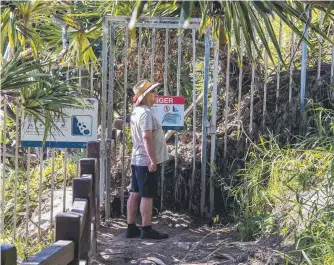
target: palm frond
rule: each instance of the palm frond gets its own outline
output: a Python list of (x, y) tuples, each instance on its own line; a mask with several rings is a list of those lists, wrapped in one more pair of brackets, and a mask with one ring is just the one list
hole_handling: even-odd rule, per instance
[[(327, 34), (316, 22), (310, 21), (307, 15), (309, 5), (304, 6), (303, 4), (297, 1), (230, 1), (220, 0), (219, 2), (223, 11), (224, 27), (224, 33), (230, 43), (232, 34), (236, 36), (236, 49), (240, 51), (241, 37), (239, 30), (243, 33), (247, 55), (254, 60), (256, 56), (262, 57), (262, 45), (273, 62), (274, 60), (273, 52), (278, 55), (284, 66), (287, 66), (281, 52), (281, 48), (278, 43), (278, 37), (275, 33), (273, 28), (273, 16), (278, 17), (300, 38), (313, 48), (313, 44), (304, 37), (303, 29), (296, 26), (299, 23), (307, 24), (312, 31), (331, 43), (334, 42)], [(200, 29), (200, 34), (203, 34), (205, 29), (210, 25), (214, 27), (213, 35), (217, 36), (217, 31), (221, 30), (217, 25), (220, 18), (212, 16), (212, 10), (217, 1), (210, 1), (204, 0), (198, 2), (202, 13)], [(144, 6), (148, 2), (137, 0), (136, 5), (133, 11), (130, 25), (130, 29), (134, 27), (135, 23), (141, 14), (145, 14)], [(180, 9), (183, 9), (185, 22), (192, 12), (192, 2), (186, 1), (181, 1), (177, 4), (173, 3), (180, 16)], [(325, 19), (333, 19), (332, 11), (334, 7), (334, 3), (330, 1), (327, 7), (314, 7), (326, 11)], [(161, 6), (165, 7), (169, 2), (157, 1)], [(273, 43), (274, 51), (269, 48), (269, 42)], [(148, 9), (153, 17), (152, 10)], [(266, 37), (268, 32), (269, 40)], [(253, 51), (257, 51), (255, 55)], [(295, 18), (295, 23), (292, 22)]]
[(21, 96), (23, 101), (22, 108), (26, 116), (32, 116), (35, 121), (39, 121), (43, 124), (45, 128), (44, 141), (46, 140), (47, 136), (51, 132), (51, 128), (55, 126), (54, 121), (56, 118), (63, 117), (65, 108), (70, 108), (82, 106), (82, 103), (79, 101), (78, 92), (63, 82), (52, 80), (47, 79), (40, 82), (34, 84), (21, 90)]
[(18, 58), (19, 51), (12, 60), (3, 66), (1, 70), (1, 76), (0, 91), (8, 93), (8, 92), (17, 93), (22, 89), (28, 87), (33, 84), (40, 81), (41, 78), (51, 78), (51, 76), (45, 73), (41, 73), (41, 69), (45, 64), (36, 63), (36, 61), (32, 61), (22, 62)]

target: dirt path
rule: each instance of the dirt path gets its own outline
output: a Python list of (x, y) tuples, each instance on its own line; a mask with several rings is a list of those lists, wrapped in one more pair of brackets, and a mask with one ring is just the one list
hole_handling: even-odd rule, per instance
[[(113, 219), (106, 223), (102, 224), (98, 238), (98, 253), (93, 263), (94, 265), (101, 264), (112, 264), (123, 265), (127, 264), (150, 265), (165, 265), (174, 264), (185, 265), (206, 264), (211, 265), (222, 264), (231, 265), (237, 264), (241, 265), (252, 264), (281, 264), (273, 254), (276, 250), (268, 246), (268, 241), (266, 244), (237, 242), (233, 228), (229, 227), (220, 229), (212, 230), (205, 226), (196, 226), (188, 216), (169, 212), (165, 213), (153, 219), (153, 224), (156, 229), (167, 232), (170, 237), (165, 240), (154, 240), (126, 239), (124, 235), (127, 226), (125, 219)], [(276, 243), (269, 242), (269, 245), (275, 245)]]

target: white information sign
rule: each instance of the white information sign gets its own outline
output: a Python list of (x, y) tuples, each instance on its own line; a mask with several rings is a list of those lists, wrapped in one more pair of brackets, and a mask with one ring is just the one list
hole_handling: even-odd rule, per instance
[(184, 97), (174, 96), (159, 96), (156, 102), (153, 106), (153, 110), (156, 116), (160, 121), (164, 130), (182, 130), (184, 127), (184, 106), (185, 102)]
[[(86, 148), (87, 142), (92, 141), (97, 141), (98, 115), (98, 99), (91, 98), (82, 100), (86, 106), (75, 108), (68, 108), (63, 111), (66, 115), (53, 121), (54, 125), (51, 129), (51, 133), (48, 135), (44, 144), (45, 147), (66, 148)], [(42, 122), (38, 121), (35, 122), (32, 116), (27, 116), (22, 119), (23, 121), (21, 128), (21, 147), (41, 147), (43, 143), (45, 128)]]

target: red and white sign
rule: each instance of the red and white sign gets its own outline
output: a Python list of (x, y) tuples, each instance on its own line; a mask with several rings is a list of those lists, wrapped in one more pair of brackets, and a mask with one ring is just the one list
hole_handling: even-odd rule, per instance
[(185, 101), (184, 97), (176, 96), (158, 96), (156, 102), (156, 104), (173, 104), (180, 105), (180, 104), (184, 105), (185, 103)]
[(184, 97), (168, 96), (158, 96), (156, 102), (153, 106), (153, 109), (156, 116), (160, 121), (164, 129), (169, 130), (182, 130), (184, 126), (184, 107), (185, 101)]

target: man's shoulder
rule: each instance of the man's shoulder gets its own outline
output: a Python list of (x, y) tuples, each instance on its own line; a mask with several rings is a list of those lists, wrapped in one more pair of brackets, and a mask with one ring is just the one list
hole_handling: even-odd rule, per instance
[(138, 106), (133, 110), (133, 114), (137, 116), (137, 115), (142, 116), (140, 115), (152, 113), (152, 109), (146, 106)]

